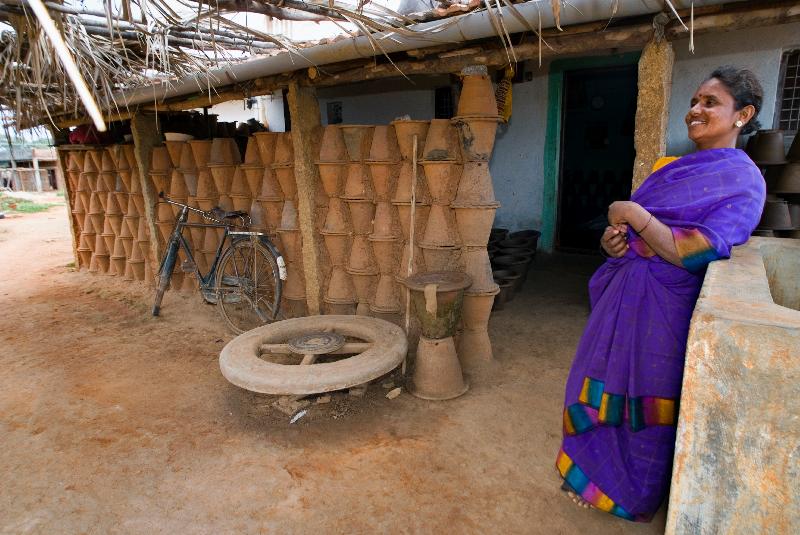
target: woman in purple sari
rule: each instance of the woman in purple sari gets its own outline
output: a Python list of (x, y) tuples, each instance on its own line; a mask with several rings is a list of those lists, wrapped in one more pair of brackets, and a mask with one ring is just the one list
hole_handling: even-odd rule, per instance
[(588, 283), (592, 310), (567, 380), (564, 413), (564, 437), (556, 464), (566, 490), (579, 505), (594, 507), (629, 520), (648, 521), (658, 509), (666, 494), (670, 479), (685, 351), (690, 319), (709, 262), (729, 257), (732, 246), (745, 243), (759, 221), (765, 198), (765, 186), (761, 173), (744, 152), (735, 148), (738, 134), (754, 131), (762, 99), (762, 88), (751, 72), (724, 66), (714, 72), (696, 91), (685, 119), (689, 136), (698, 149), (655, 170), (628, 201), (618, 201), (609, 206), (609, 225), (600, 242), (609, 258)]

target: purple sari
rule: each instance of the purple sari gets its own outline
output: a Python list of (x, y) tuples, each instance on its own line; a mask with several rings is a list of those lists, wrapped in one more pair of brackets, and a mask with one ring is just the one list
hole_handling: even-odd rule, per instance
[(563, 443), (555, 465), (568, 486), (597, 508), (630, 520), (649, 520), (661, 504), (669, 485), (686, 344), (691, 317), (709, 261), (730, 257), (731, 247), (746, 242), (759, 221), (765, 198), (765, 185), (761, 173), (744, 152), (736, 149), (711, 149), (687, 155), (655, 171), (631, 198), (671, 228), (683, 269), (660, 259), (636, 233), (629, 229), (628, 240), (631, 247), (623, 257), (608, 259), (591, 278), (589, 288), (592, 309), (566, 384)]

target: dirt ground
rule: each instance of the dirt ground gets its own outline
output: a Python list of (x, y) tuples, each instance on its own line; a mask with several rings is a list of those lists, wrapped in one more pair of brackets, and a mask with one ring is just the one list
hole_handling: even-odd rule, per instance
[(652, 524), (634, 524), (594, 511), (580, 509), (561, 494), (554, 463), (560, 440), (563, 387), (571, 358), (587, 314), (586, 282), (593, 265), (568, 259), (538, 263), (522, 293), (490, 320), (496, 361), (468, 372), (471, 389), (465, 396), (448, 402), (426, 402), (406, 394), (389, 401), (380, 382), (372, 385), (364, 399), (338, 395), (330, 405), (312, 405), (307, 415), (294, 424), (271, 406), (274, 399), (237, 389), (221, 376), (216, 358), (230, 336), (212, 306), (203, 305), (195, 295), (166, 294), (161, 319), (149, 316), (152, 293), (147, 286), (74, 270), (65, 208), (59, 206), (46, 212), (0, 219), (0, 310), (4, 314), (0, 340), (0, 474), (0, 533), (446, 533), (639, 534), (664, 532), (664, 510)]

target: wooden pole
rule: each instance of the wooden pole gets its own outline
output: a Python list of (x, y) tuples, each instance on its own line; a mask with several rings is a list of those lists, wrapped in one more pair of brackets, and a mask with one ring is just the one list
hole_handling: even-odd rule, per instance
[(146, 217), (147, 224), (150, 235), (150, 241), (152, 260), (158, 261), (161, 257), (162, 252), (158, 238), (159, 234), (155, 223), (156, 217), (157, 194), (149, 175), (150, 167), (150, 157), (153, 147), (160, 143), (158, 124), (156, 116), (152, 114), (135, 114), (131, 120), (131, 130), (133, 138), (135, 156), (139, 173), (139, 178), (141, 182), (141, 189), (144, 200), (145, 214), (140, 214), (141, 217)]
[(319, 248), (319, 236), (315, 229), (316, 209), (316, 192), (320, 182), (319, 171), (315, 163), (318, 157), (321, 128), (319, 105), (314, 88), (306, 86), (300, 86), (296, 80), (291, 80), (287, 94), (292, 127), (291, 134), (294, 150), (294, 173), (297, 186), (299, 223), (301, 235), (307, 306), (309, 315), (317, 315), (321, 313), (322, 281)]

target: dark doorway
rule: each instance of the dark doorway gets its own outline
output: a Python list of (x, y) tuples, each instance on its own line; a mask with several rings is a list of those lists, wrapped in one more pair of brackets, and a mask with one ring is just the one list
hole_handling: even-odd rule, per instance
[(633, 64), (620, 67), (584, 69), (564, 72), (559, 188), (559, 203), (556, 244), (559, 249), (576, 251), (597, 250), (599, 239), (606, 225), (607, 208), (614, 200), (628, 200), (631, 192), (632, 170), (635, 156), (634, 139), (637, 87), (637, 66)]

